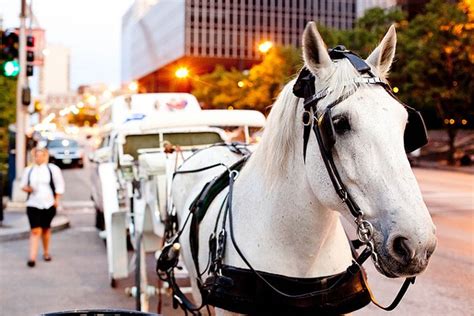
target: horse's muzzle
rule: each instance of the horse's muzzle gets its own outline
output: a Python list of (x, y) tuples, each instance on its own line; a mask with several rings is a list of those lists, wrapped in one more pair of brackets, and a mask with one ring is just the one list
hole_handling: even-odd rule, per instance
[(380, 272), (388, 277), (394, 278), (397, 277), (405, 277), (418, 275), (426, 269), (430, 258), (436, 248), (437, 240), (434, 236), (425, 241), (410, 239), (400, 235), (390, 236), (383, 245), (382, 247), (376, 247), (379, 258), (379, 268)]

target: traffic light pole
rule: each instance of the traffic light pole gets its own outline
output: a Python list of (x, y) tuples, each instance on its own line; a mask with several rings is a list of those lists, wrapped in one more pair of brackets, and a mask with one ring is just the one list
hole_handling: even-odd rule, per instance
[(20, 70), (17, 80), (16, 107), (16, 137), (15, 158), (16, 170), (15, 182), (13, 188), (13, 201), (21, 201), (25, 195), (20, 186), (20, 180), (24, 170), (26, 158), (26, 136), (25, 132), (26, 126), (26, 112), (22, 103), (22, 90), (26, 82), (26, 29), (27, 7), (26, 0), (21, 0), (20, 24), (19, 33), (19, 45), (18, 54)]

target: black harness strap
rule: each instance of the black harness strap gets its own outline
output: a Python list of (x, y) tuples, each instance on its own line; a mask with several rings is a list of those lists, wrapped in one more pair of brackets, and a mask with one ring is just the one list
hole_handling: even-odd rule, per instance
[[(173, 292), (173, 308), (180, 306), (187, 314), (188, 311), (193, 314), (200, 315), (200, 310), (205, 306), (207, 306), (206, 297), (201, 279), (202, 273), (200, 271), (198, 258), (199, 244), (198, 231), (199, 233), (199, 224), (205, 215), (208, 208), (215, 197), (227, 187), (231, 170), (241, 170), (248, 159), (250, 151), (241, 144), (234, 143), (226, 146), (231, 151), (245, 156), (241, 159), (229, 167), (224, 164), (220, 163), (201, 168), (189, 170), (177, 170), (174, 175), (200, 172), (221, 166), (226, 168), (225, 172), (216, 177), (205, 185), (194, 201), (190, 205), (189, 212), (183, 225), (179, 231), (174, 231), (174, 227), (177, 227), (177, 223), (169, 225), (167, 229), (173, 230), (164, 234), (168, 236), (175, 235), (168, 240), (162, 249), (160, 256), (157, 260), (157, 273), (161, 280), (168, 282)], [(179, 251), (174, 251), (173, 246), (179, 243), (179, 239), (189, 220), (191, 220), (190, 227), (190, 246), (194, 264), (197, 272), (198, 277), (197, 281), (201, 291), (203, 300), (200, 306), (194, 305), (185, 295), (180, 289), (174, 275), (174, 268), (178, 265)], [(218, 144), (215, 146), (222, 146), (222, 144)], [(219, 279), (220, 282), (225, 279)], [(174, 218), (175, 222), (178, 219)], [(226, 198), (223, 203), (228, 199)]]
[(399, 291), (397, 295), (393, 301), (390, 305), (385, 307), (378, 303), (374, 297), (372, 292), (370, 292), (371, 298), (372, 303), (378, 307), (386, 311), (391, 311), (395, 309), (401, 301), (403, 297), (407, 291), (410, 285), (415, 283), (415, 277), (408, 277), (410, 278), (406, 278)]
[(210, 205), (217, 195), (221, 192), (228, 186), (230, 173), (232, 170), (240, 171), (247, 161), (250, 156), (247, 155), (232, 165), (225, 171), (217, 177), (207, 183), (189, 207), (189, 211), (193, 214), (190, 226), (190, 246), (193, 260), (197, 274), (198, 276), (200, 273), (200, 269), (198, 256), (199, 250), (199, 237), (198, 235), (200, 223), (204, 217)]
[[(223, 265), (217, 270), (218, 274), (211, 275), (206, 281), (207, 297), (209, 304), (236, 312), (245, 313), (270, 313), (274, 315), (279, 315), (295, 313), (299, 315), (311, 315), (317, 313), (347, 313), (364, 307), (371, 301), (370, 292), (366, 284), (365, 274), (361, 267), (362, 263), (370, 257), (371, 251), (366, 249), (354, 260), (352, 265), (347, 268), (345, 272), (331, 276), (316, 278), (294, 278), (258, 271), (252, 266), (239, 247), (235, 239), (234, 232), (232, 205), (233, 187), (235, 178), (231, 175), (229, 179), (229, 192), (227, 198), (227, 212), (229, 219), (229, 227), (232, 244), (238, 254), (249, 270)], [(219, 246), (225, 249), (225, 233), (224, 236), (224, 244)], [(225, 227), (225, 216), (221, 227)], [(269, 306), (269, 301), (273, 303)]]

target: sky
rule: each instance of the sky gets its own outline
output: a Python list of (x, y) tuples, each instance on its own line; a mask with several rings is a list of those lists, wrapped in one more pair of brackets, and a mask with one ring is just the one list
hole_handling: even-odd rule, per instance
[[(120, 56), (121, 18), (134, 1), (130, 0), (27, 0), (32, 1), (33, 11), (40, 25), (46, 32), (46, 39), (48, 43), (60, 44), (71, 49), (70, 81), (72, 90), (83, 84), (104, 83), (118, 88), (120, 84)], [(19, 27), (20, 0), (0, 0), (0, 14), (3, 18), (3, 28)]]

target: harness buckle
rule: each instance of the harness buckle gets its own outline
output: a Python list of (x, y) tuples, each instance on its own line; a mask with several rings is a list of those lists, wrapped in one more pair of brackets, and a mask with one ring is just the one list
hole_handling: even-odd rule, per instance
[(212, 263), (213, 268), (211, 269), (214, 271), (219, 275), (220, 275), (222, 265), (222, 261), (223, 261), (226, 243), (226, 233), (225, 229), (222, 229), (219, 234), (217, 238), (217, 248), (215, 253), (216, 253), (215, 257)]

